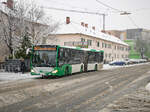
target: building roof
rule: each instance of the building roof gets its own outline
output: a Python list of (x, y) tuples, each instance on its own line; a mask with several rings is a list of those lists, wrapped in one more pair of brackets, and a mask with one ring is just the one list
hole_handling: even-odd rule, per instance
[(64, 24), (60, 25), (60, 28), (54, 33), (57, 34), (81, 34), (91, 36), (95, 38), (97, 38), (112, 42), (128, 46), (128, 44), (127, 44), (121, 40), (116, 37), (115, 36), (103, 33), (95, 29), (94, 31), (93, 29), (89, 27), (89, 28), (84, 27), (79, 24), (72, 22), (68, 23), (70, 24), (62, 23)]

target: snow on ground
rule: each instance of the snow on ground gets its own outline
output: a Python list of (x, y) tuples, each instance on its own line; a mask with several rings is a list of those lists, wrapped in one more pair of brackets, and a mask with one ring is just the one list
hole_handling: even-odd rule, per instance
[(126, 65), (122, 65), (124, 66), (120, 65), (120, 66), (114, 65), (104, 64), (103, 66), (103, 70), (114, 69), (118, 68), (125, 67), (137, 66), (141, 65), (150, 64), (150, 62), (146, 63), (142, 63), (138, 64)]
[(21, 80), (24, 79), (31, 79), (39, 77), (40, 76), (33, 76), (29, 74), (31, 73), (25, 73), (23, 74), (19, 72), (19, 73), (3, 72), (0, 72), (0, 82), (7, 81)]
[(103, 66), (103, 70), (115, 69), (123, 66), (112, 66), (108, 64), (104, 64)]
[[(146, 90), (150, 92), (150, 81), (145, 87)], [(150, 74), (150, 71), (147, 73)]]
[(147, 89), (150, 93), (150, 83), (148, 83), (145, 88), (146, 88), (146, 91)]

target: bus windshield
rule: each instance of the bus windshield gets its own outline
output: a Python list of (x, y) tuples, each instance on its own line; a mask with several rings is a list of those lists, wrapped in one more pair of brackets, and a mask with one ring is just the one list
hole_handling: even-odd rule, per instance
[(32, 63), (34, 67), (55, 67), (56, 65), (56, 50), (35, 50), (33, 54)]

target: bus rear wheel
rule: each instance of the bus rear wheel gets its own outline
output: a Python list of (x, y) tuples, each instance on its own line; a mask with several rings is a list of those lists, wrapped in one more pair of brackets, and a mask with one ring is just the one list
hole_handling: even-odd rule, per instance
[(95, 66), (95, 71), (97, 71), (98, 70), (97, 63)]
[(65, 71), (65, 75), (69, 75), (69, 67), (66, 67)]
[(83, 72), (83, 65), (81, 65), (81, 69), (80, 72)]

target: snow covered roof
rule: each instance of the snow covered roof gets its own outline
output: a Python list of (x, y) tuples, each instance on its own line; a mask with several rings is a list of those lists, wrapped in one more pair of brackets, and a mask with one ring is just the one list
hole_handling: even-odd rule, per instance
[(112, 35), (106, 34), (99, 31), (95, 29), (94, 31), (91, 26), (91, 29), (90, 27), (88, 28), (84, 27), (77, 23), (71, 22), (69, 24), (63, 23), (61, 26), (60, 24), (60, 28), (54, 33), (57, 34), (81, 34), (91, 36), (95, 38), (103, 39), (104, 40), (109, 41), (120, 44), (128, 46), (128, 44), (127, 44), (118, 38)]

